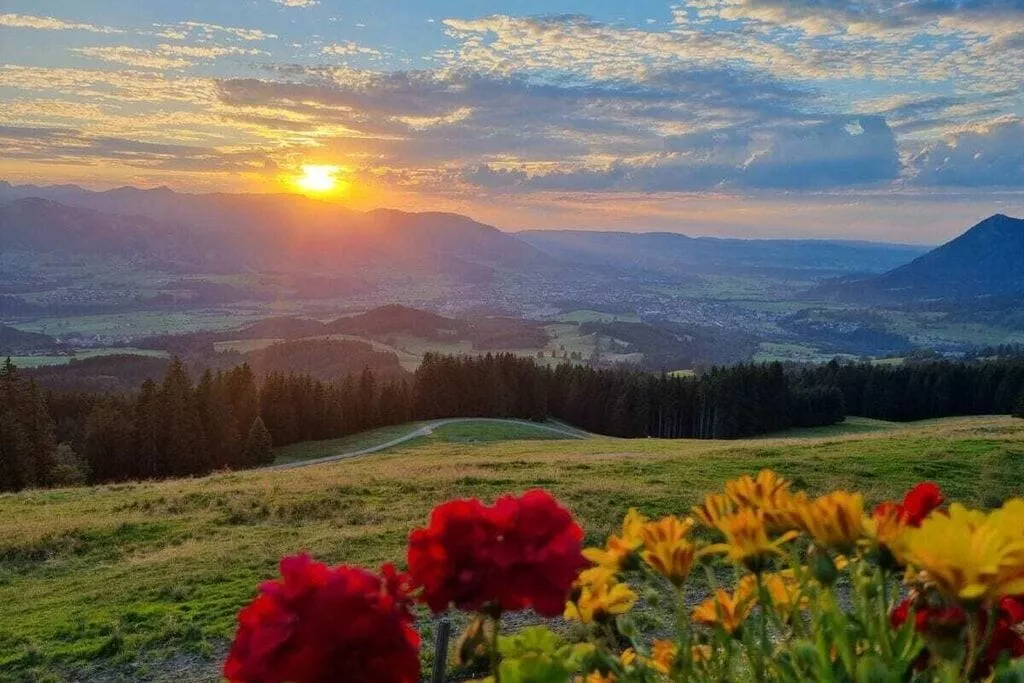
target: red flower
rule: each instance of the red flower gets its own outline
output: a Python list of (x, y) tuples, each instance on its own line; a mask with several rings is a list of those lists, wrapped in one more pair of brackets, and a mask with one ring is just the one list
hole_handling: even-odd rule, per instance
[(931, 482), (924, 482), (918, 484), (906, 494), (902, 503), (903, 517), (905, 524), (914, 527), (919, 527), (926, 517), (934, 510), (940, 507), (944, 502), (944, 498), (938, 486)]
[[(1015, 627), (1024, 622), (1024, 601), (1020, 598), (1002, 598), (996, 609), (995, 621), (988, 646), (976, 665), (973, 673), (975, 678), (986, 678), (1005, 651), (1011, 660), (1024, 656), (1024, 639)], [(963, 639), (968, 616), (960, 607), (951, 605), (934, 607), (924, 604), (916, 604), (907, 598), (894, 608), (889, 620), (894, 628), (899, 628), (907, 621), (911, 608), (915, 609), (915, 630), (928, 638), (930, 642), (941, 647), (942, 642)], [(987, 611), (982, 610), (979, 615), (979, 628), (984, 632), (987, 628), (989, 616)], [(929, 655), (924, 652), (916, 664), (920, 669), (927, 665)]]
[(344, 566), (330, 568), (303, 554), (281, 559), (281, 579), (264, 583), (257, 598), (238, 614), (239, 627), (224, 668), (224, 676), (234, 683), (325, 683), (342, 679), (351, 683), (415, 683), (419, 681), (419, 636), (413, 627), (402, 578), (390, 565), (383, 568), (383, 578), (360, 568)]
[(901, 524), (917, 528), (931, 512), (939, 508), (944, 502), (944, 498), (938, 486), (931, 482), (924, 482), (916, 485), (906, 494), (902, 502), (898, 503), (887, 501), (880, 504), (873, 510), (873, 516), (877, 519), (883, 519), (894, 513)]
[(423, 590), (422, 598), (435, 613), (453, 606), (466, 611), (478, 611), (486, 608), (509, 611), (531, 608), (545, 616), (557, 616), (563, 612), (566, 598), (580, 570), (587, 564), (581, 553), (583, 531), (564, 508), (544, 490), (532, 490), (517, 498), (510, 495), (501, 497), (489, 508), (476, 499), (450, 501), (433, 509), (428, 527), (414, 530), (410, 535), (408, 558), (410, 575)]

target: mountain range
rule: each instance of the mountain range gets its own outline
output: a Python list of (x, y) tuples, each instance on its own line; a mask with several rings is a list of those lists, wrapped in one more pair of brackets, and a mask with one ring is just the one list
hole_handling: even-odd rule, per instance
[[(752, 270), (805, 271), (823, 276), (881, 272), (907, 262), (925, 251), (924, 247), (824, 240), (756, 240), (696, 238), (674, 233), (620, 233), (554, 230), (508, 233), (457, 214), (432, 212), (414, 213), (385, 209), (359, 213), (335, 204), (292, 195), (252, 194), (182, 194), (166, 188), (142, 189), (127, 187), (97, 193), (77, 186), (15, 186), (0, 181), (0, 228), (17, 236), (0, 244), (0, 250), (25, 249), (143, 256), (175, 262), (192, 261), (198, 267), (243, 265), (328, 272), (344, 268), (392, 268), (407, 273), (431, 271), (462, 275), (463, 279), (485, 278), (492, 270), (547, 271), (560, 266), (651, 272), (681, 277), (691, 273)], [(82, 239), (94, 233), (96, 240)]]
[(97, 193), (77, 186), (15, 186), (0, 181), (0, 254), (18, 252), (77, 261), (84, 257), (126, 260), (144, 267), (196, 273), (276, 272), (305, 277), (347, 277), (364, 284), (382, 282), (423, 288), (430, 278), (444, 286), (488, 288), (499, 295), (515, 282), (543, 297), (554, 285), (574, 291), (576, 295), (630, 286), (629, 282), (684, 282), (708, 275), (749, 275), (821, 283), (810, 296), (851, 301), (896, 301), (1024, 294), (1024, 221), (999, 214), (986, 219), (956, 239), (932, 251), (920, 246), (832, 240), (763, 240), (708, 238), (661, 232), (640, 233), (537, 229), (512, 234), (453, 213), (428, 212), (416, 213), (387, 209), (357, 212), (335, 204), (288, 194), (182, 194), (166, 188), (142, 189), (127, 187)]

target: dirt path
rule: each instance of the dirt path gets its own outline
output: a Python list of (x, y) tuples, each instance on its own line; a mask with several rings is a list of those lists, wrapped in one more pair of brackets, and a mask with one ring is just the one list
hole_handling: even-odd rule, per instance
[(354, 451), (302, 461), (269, 466), (261, 469), (266, 470), (289, 469), (333, 462), (357, 457), (385, 450), (415, 439), (428, 436), (436, 429), (451, 424), (480, 422), (491, 423), (523, 425), (557, 434), (572, 439), (586, 439), (592, 437), (584, 432), (567, 427), (555, 426), (523, 420), (490, 418), (453, 418), (434, 421), (424, 425), (402, 436), (374, 446)]

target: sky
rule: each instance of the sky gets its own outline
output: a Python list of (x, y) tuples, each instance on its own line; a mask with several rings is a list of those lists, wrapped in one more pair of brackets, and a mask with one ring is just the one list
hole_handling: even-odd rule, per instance
[(17, 184), (80, 184), (91, 188), (168, 186), (183, 192), (290, 192), (307, 165), (325, 166), (339, 182), (320, 197), (352, 206), (457, 211), (506, 229), (557, 228), (678, 231), (696, 235), (870, 239), (928, 244), (942, 242), (993, 212), (1024, 216), (1024, 0), (501, 0), (0, 0), (0, 179)]

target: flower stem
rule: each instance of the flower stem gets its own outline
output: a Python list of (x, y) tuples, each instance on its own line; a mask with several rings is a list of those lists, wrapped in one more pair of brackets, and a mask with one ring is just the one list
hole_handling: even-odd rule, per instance
[(763, 683), (766, 679), (766, 661), (768, 657), (769, 641), (767, 622), (767, 612), (770, 607), (766, 599), (767, 593), (763, 583), (761, 573), (756, 573), (759, 607), (760, 649), (756, 663), (756, 672), (758, 683)]
[(500, 660), (499, 644), (500, 626), (500, 617), (496, 616), (491, 616), (492, 628), (491, 638), (489, 643), (490, 647), (490, 664), (491, 672), (494, 683), (501, 683)]

